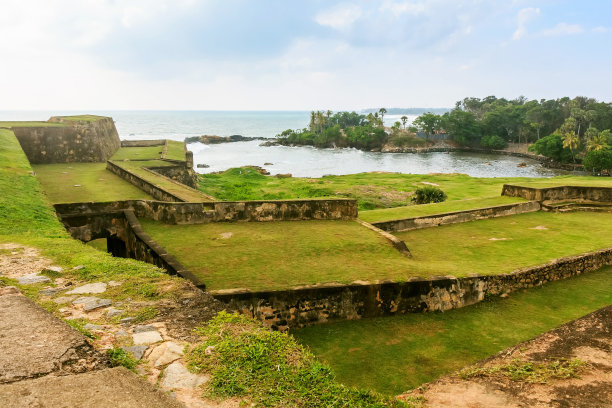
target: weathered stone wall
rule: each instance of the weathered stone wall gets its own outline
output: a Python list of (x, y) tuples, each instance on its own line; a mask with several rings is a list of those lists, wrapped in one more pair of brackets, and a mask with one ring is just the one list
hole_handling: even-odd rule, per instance
[(476, 275), (464, 278), (446, 277), (434, 277), (427, 279), (416, 278), (403, 282), (392, 282), (378, 283), (356, 282), (348, 285), (332, 284), (289, 289), (291, 290), (251, 292), (247, 290), (229, 290), (212, 292), (214, 297), (227, 305), (229, 309), (257, 318), (273, 328), (281, 330), (326, 322), (331, 320), (352, 319), (418, 312), (435, 311), (443, 311), (466, 306), (483, 300), (486, 294), (498, 295), (524, 288), (538, 286), (551, 281), (562, 279), (599, 269), (603, 266), (612, 264), (612, 248), (602, 250), (577, 256), (558, 259), (544, 265), (521, 269), (508, 274), (485, 276)]
[(102, 118), (95, 121), (67, 121), (65, 126), (41, 127), (14, 127), (13, 131), (30, 162), (34, 164), (77, 162), (104, 162), (114, 154), (120, 147), (120, 140), (112, 118)]
[(504, 184), (502, 191), (502, 195), (516, 197), (521, 197), (530, 200), (535, 200), (540, 202), (545, 201), (583, 200), (608, 203), (612, 202), (612, 187), (598, 187), (576, 186), (563, 186), (547, 188), (535, 188), (516, 185)]
[(139, 200), (116, 201), (103, 203), (95, 202), (60, 204), (53, 206), (62, 219), (67, 219), (72, 216), (81, 217), (115, 212), (127, 209), (133, 210), (137, 217), (151, 219), (169, 224), (195, 224), (215, 222), (238, 221), (288, 221), (317, 219), (322, 220), (351, 220), (357, 218), (357, 205), (354, 199), (324, 199), (320, 200), (282, 200), (260, 201), (192, 203)]
[(121, 147), (144, 147), (159, 146), (163, 146), (167, 143), (165, 139), (156, 139), (154, 140), (122, 140), (121, 143)]
[(107, 169), (130, 183), (144, 191), (156, 199), (164, 201), (180, 202), (185, 201), (165, 189), (150, 182), (110, 160), (107, 160)]
[(443, 225), (473, 221), (483, 219), (499, 217), (539, 211), (541, 207), (540, 203), (536, 201), (525, 202), (509, 204), (471, 210), (458, 211), (432, 215), (395, 220), (376, 222), (371, 224), (385, 231), (390, 231), (394, 232), (433, 227)]
[(192, 168), (186, 167), (185, 162), (181, 165), (171, 166), (147, 167), (148, 169), (173, 180), (193, 188), (197, 189), (198, 185), (198, 175)]

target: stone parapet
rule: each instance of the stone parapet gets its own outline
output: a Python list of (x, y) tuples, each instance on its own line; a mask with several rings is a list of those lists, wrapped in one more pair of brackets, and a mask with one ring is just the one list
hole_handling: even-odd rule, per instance
[(424, 228), (428, 228), (443, 225), (467, 222), (478, 220), (519, 214), (539, 211), (541, 207), (540, 203), (536, 201), (529, 201), (470, 210), (466, 210), (408, 218), (395, 220), (376, 222), (370, 223), (373, 225), (385, 231), (394, 232), (405, 231)]

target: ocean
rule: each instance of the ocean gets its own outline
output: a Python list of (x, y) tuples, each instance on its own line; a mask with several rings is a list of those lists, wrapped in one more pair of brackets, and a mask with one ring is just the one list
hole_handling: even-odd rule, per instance
[[(568, 172), (543, 168), (537, 161), (517, 157), (470, 153), (429, 153), (425, 154), (365, 152), (353, 149), (317, 149), (310, 147), (286, 147), (282, 146), (262, 147), (258, 141), (211, 145), (193, 143), (188, 146), (194, 153), (195, 164), (206, 165), (206, 168), (195, 168), (198, 172), (207, 173), (245, 165), (255, 165), (264, 167), (273, 174), (291, 174), (298, 177), (319, 177), (330, 174), (337, 175), (377, 171), (422, 174), (433, 173), (461, 173), (476, 177), (548, 177)], [(310, 111), (112, 111), (0, 111), (0, 120), (46, 120), (51, 116), (71, 115), (88, 113), (113, 117), (121, 139), (127, 140), (148, 139), (162, 139), (183, 140), (189, 136), (210, 135), (227, 136), (236, 135), (271, 138), (286, 129), (300, 129), (308, 126)], [(390, 125), (399, 120), (402, 115), (385, 115), (385, 124)], [(407, 115), (410, 123), (417, 115)], [(527, 163), (527, 167), (517, 167), (522, 162)]]

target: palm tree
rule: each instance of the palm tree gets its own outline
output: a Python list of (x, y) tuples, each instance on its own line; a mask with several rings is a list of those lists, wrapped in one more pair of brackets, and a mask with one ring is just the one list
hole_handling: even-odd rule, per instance
[(379, 111), (381, 119), (381, 123), (384, 127), (384, 116), (387, 112), (388, 111), (384, 108), (380, 108)]
[(563, 124), (557, 131), (563, 138), (563, 147), (570, 149), (574, 163), (575, 159), (574, 149), (578, 148), (580, 141), (579, 135), (576, 131), (577, 121), (574, 117), (570, 116), (565, 121)]
[(316, 115), (316, 121), (318, 129), (317, 129), (320, 134), (323, 130), (326, 122), (324, 114), (322, 111), (317, 111), (315, 115)]
[(310, 116), (309, 130), (312, 132), (316, 131), (315, 130), (315, 112), (313, 111), (311, 111)]
[(408, 120), (407, 116), (403, 116), (400, 118), (402, 122), (403, 128), (405, 131), (407, 120)]
[(607, 143), (608, 136), (611, 131), (607, 130), (603, 131), (587, 140), (587, 151), (595, 151), (604, 150), (609, 147)]

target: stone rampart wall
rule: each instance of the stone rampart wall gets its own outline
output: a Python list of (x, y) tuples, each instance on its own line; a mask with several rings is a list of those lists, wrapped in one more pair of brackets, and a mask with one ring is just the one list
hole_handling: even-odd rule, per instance
[(502, 195), (516, 197), (521, 197), (530, 200), (535, 200), (540, 202), (547, 201), (555, 201), (582, 200), (608, 203), (612, 202), (612, 187), (598, 187), (576, 186), (563, 186), (547, 188), (536, 188), (517, 185), (504, 184), (502, 191)]
[(215, 222), (252, 221), (289, 221), (318, 219), (319, 220), (351, 220), (357, 218), (357, 202), (352, 199), (324, 199), (320, 200), (272, 200), (268, 201), (216, 202), (195, 203), (135, 200), (118, 201), (102, 203), (95, 202), (56, 204), (55, 209), (62, 219), (115, 212), (128, 209), (134, 211), (137, 217), (151, 219), (169, 224), (195, 224)]
[(165, 139), (156, 139), (154, 140), (122, 140), (121, 143), (121, 147), (144, 147), (159, 146), (163, 146), (167, 143)]
[(107, 162), (107, 169), (150, 195), (155, 199), (163, 201), (182, 202), (184, 200), (159, 186), (150, 182), (130, 171), (122, 167), (109, 159)]
[(395, 220), (376, 222), (371, 224), (385, 231), (395, 232), (434, 227), (441, 225), (452, 224), (473, 221), (483, 219), (499, 217), (539, 211), (541, 207), (540, 203), (536, 201), (525, 202), (509, 204), (477, 209), (460, 211), (424, 216)]
[(332, 320), (355, 319), (416, 312), (443, 311), (470, 305), (483, 300), (486, 294), (498, 295), (524, 288), (538, 286), (551, 281), (568, 278), (612, 264), (612, 248), (602, 250), (577, 256), (558, 259), (544, 265), (521, 269), (508, 274), (485, 276), (473, 276), (464, 278), (446, 277), (434, 277), (427, 279), (416, 278), (403, 282), (372, 283), (362, 282), (345, 285), (335, 284), (295, 288), (289, 290), (252, 292), (245, 290), (232, 290), (211, 292), (215, 298), (226, 304), (228, 308), (253, 317), (262, 321), (273, 328), (281, 330), (326, 322)]
[(13, 131), (30, 162), (34, 164), (64, 163), (71, 162), (104, 162), (118, 150), (121, 144), (112, 118), (102, 118), (95, 121), (87, 122), (83, 121), (65, 122), (66, 126), (30, 127), (14, 127)]
[(148, 169), (166, 177), (195, 189), (197, 189), (198, 185), (198, 177), (197, 173), (190, 168), (186, 167), (184, 161), (182, 164), (171, 166), (147, 167)]

